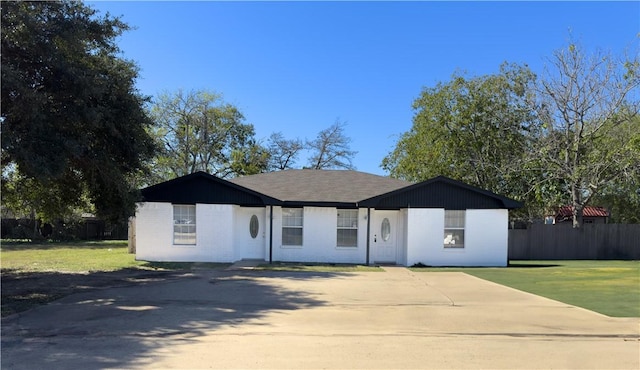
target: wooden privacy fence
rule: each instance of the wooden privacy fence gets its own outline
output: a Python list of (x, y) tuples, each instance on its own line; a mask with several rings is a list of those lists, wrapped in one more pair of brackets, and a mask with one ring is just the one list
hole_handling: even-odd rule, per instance
[(533, 224), (527, 229), (509, 229), (509, 259), (516, 260), (555, 260), (582, 259), (587, 260), (608, 259), (640, 260), (640, 224), (584, 224), (580, 229), (573, 229), (570, 224), (566, 225), (561, 224), (557, 225)]

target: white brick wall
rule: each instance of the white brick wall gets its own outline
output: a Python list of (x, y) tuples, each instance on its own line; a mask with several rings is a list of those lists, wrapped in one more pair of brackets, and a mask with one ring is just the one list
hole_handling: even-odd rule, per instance
[[(258, 258), (269, 259), (269, 208), (246, 208), (230, 205), (196, 204), (196, 246), (173, 245), (173, 205), (168, 203), (147, 202), (139, 204), (136, 214), (136, 258), (140, 260), (188, 262), (231, 262), (244, 258)], [(467, 210), (465, 226), (465, 248), (443, 248), (444, 209), (413, 209), (401, 210), (397, 226), (398, 262), (409, 266), (419, 262), (435, 266), (451, 265), (462, 266), (506, 266), (508, 247), (508, 210)], [(358, 216), (358, 244), (357, 248), (341, 247), (336, 246), (337, 226), (337, 208), (304, 207), (303, 245), (299, 247), (293, 246), (282, 246), (282, 208), (273, 206), (273, 261), (352, 263), (366, 263), (367, 209), (360, 209)], [(260, 221), (259, 236), (253, 240), (249, 234), (249, 219), (255, 213)], [(372, 219), (375, 213), (372, 209)]]
[(465, 224), (465, 248), (444, 248), (443, 244), (444, 234), (444, 209), (408, 209), (408, 238), (406, 246), (407, 252), (407, 259), (406, 264), (410, 266), (418, 262), (433, 266), (506, 266), (508, 249), (508, 231), (507, 227), (508, 217), (508, 210), (497, 209), (487, 210), (467, 210)]
[(303, 246), (282, 246), (282, 211), (280, 207), (274, 207), (274, 224), (273, 261), (320, 262), (343, 263), (364, 263), (366, 259), (366, 229), (367, 223), (365, 219), (366, 209), (360, 209), (358, 215), (358, 247), (337, 247), (337, 209), (322, 207), (304, 207), (303, 234)]

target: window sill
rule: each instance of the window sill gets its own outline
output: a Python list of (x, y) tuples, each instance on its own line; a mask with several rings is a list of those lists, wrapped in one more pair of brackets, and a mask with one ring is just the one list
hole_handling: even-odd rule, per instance
[(304, 247), (301, 245), (281, 245), (280, 248), (283, 249), (301, 249)]
[(357, 250), (358, 248), (358, 246), (336, 246), (335, 249), (338, 250)]
[(173, 247), (184, 248), (193, 248), (197, 247), (197, 244), (173, 244)]

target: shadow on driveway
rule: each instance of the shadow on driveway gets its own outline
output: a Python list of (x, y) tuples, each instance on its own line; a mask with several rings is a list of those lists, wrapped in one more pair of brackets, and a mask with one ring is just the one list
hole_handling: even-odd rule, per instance
[(154, 363), (148, 353), (170, 351), (172, 345), (191, 341), (205, 333), (215, 335), (216, 328), (240, 325), (268, 325), (259, 319), (265, 315), (321, 305), (326, 303), (302, 291), (291, 290), (269, 281), (274, 277), (301, 280), (333, 278), (346, 274), (332, 273), (210, 271), (189, 273), (175, 279), (141, 285), (105, 289), (72, 295), (24, 313), (2, 319), (2, 368), (20, 369), (45, 368), (97, 368), (134, 366), (138, 363)]

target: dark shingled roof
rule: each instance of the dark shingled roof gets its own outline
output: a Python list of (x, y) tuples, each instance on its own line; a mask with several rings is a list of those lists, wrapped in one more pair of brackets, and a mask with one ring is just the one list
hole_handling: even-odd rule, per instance
[(319, 203), (354, 203), (411, 185), (411, 183), (401, 180), (356, 171), (344, 170), (321, 170), (303, 169), (301, 170), (289, 170), (266, 173), (230, 179), (229, 181), (233, 183), (286, 202)]

